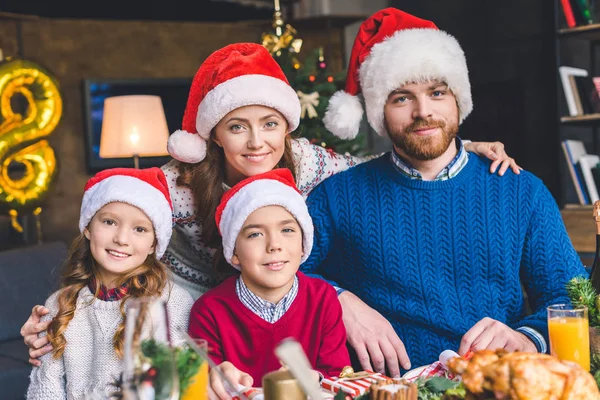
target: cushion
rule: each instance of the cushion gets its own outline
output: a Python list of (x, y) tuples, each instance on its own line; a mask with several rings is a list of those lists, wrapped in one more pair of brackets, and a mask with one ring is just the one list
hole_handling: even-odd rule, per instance
[(19, 400), (24, 399), (29, 383), (29, 375), (32, 367), (28, 362), (28, 351), (22, 339), (22, 338), (0, 343), (0, 383), (1, 393), (0, 397), (4, 400)]
[(20, 328), (31, 313), (32, 307), (37, 304), (44, 304), (49, 295), (56, 290), (62, 264), (67, 256), (67, 246), (61, 242), (54, 242), (34, 246), (21, 248), (0, 252), (0, 322), (0, 342), (13, 339), (20, 339)]

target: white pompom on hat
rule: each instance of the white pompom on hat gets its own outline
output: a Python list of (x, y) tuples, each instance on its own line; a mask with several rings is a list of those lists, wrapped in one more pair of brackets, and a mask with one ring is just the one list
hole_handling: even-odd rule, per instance
[(217, 226), (222, 236), (223, 249), (225, 258), (234, 268), (239, 269), (239, 265), (234, 265), (231, 260), (234, 254), (236, 240), (248, 216), (257, 209), (267, 206), (276, 205), (283, 207), (292, 214), (302, 229), (303, 237), (303, 255), (300, 262), (306, 261), (312, 251), (314, 228), (305, 201), (299, 192), (290, 171), (284, 167), (248, 178), (238, 183), (224, 194), (216, 212), (215, 218)]
[(227, 46), (214, 52), (202, 63), (192, 82), (183, 119), (182, 129), (175, 132), (170, 136), (167, 147), (170, 155), (177, 160), (188, 163), (197, 163), (205, 158), (208, 140), (211, 131), (225, 115), (238, 108), (251, 105), (260, 105), (272, 108), (280, 112), (288, 121), (288, 133), (298, 128), (300, 120), (301, 106), (296, 92), (290, 85), (281, 68), (266, 49), (262, 45), (254, 43), (239, 43)]
[(452, 36), (438, 29), (433, 22), (419, 18), (395, 8), (387, 8), (376, 13), (362, 23), (357, 34), (351, 53), (345, 87), (345, 91), (339, 91), (332, 96), (324, 118), (325, 127), (336, 136), (346, 139), (353, 139), (358, 133), (363, 112), (359, 94), (363, 95), (368, 121), (372, 128), (381, 136), (387, 136), (384, 119), (384, 107), (390, 93), (406, 83), (434, 80), (444, 81), (457, 99), (459, 110), (460, 124), (469, 115), (473, 108), (471, 89), (465, 55), (457, 40)]
[(172, 232), (172, 206), (166, 177), (160, 168), (153, 167), (146, 169), (118, 168), (103, 170), (87, 181), (85, 188), (80, 213), (79, 226), (80, 232), (83, 232), (97, 212), (108, 203), (121, 202), (137, 207), (147, 215), (153, 225), (157, 242), (155, 251), (157, 259), (163, 255), (169, 243)]

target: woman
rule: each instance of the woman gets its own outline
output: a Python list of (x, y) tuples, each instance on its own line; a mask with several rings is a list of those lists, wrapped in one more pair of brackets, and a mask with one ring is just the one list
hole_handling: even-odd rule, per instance
[[(225, 275), (232, 272), (232, 268), (218, 273), (212, 265), (224, 265), (214, 214), (224, 192), (243, 179), (277, 168), (290, 168), (304, 198), (317, 185), (328, 177), (369, 159), (336, 154), (302, 139), (292, 138), (290, 134), (298, 127), (300, 118), (300, 104), (296, 93), (289, 84), (282, 70), (264, 47), (253, 43), (240, 43), (227, 46), (211, 54), (199, 68), (192, 83), (181, 130), (174, 132), (169, 139), (168, 150), (174, 160), (162, 167), (166, 175), (173, 204), (173, 234), (168, 248), (162, 259), (173, 272), (173, 280), (185, 288), (196, 298), (222, 281)], [(43, 307), (36, 307), (21, 331), (30, 350), (31, 363), (38, 365), (37, 357), (51, 350), (47, 346), (47, 338), (37, 338), (37, 332), (45, 330), (47, 323), (39, 323), (39, 318), (47, 312)], [(520, 169), (513, 160), (506, 155), (500, 142), (492, 143), (467, 143), (467, 150), (492, 159), (491, 173), (500, 166), (500, 176), (510, 167), (518, 174)]]

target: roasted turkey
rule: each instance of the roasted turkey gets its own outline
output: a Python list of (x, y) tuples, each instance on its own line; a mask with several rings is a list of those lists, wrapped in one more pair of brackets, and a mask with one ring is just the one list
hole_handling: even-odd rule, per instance
[(523, 400), (600, 400), (600, 393), (593, 377), (576, 363), (561, 361), (550, 355), (519, 352), (509, 353), (503, 350), (482, 350), (474, 353), (470, 360), (457, 357), (450, 360), (448, 366), (451, 372), (462, 377), (467, 393), (466, 399), (477, 400), (492, 399)]

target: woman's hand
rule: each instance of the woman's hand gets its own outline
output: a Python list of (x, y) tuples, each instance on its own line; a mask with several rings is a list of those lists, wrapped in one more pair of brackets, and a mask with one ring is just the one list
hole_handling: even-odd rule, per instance
[(503, 142), (471, 142), (465, 144), (465, 149), (470, 152), (473, 152), (478, 155), (486, 157), (493, 161), (490, 167), (490, 172), (493, 174), (500, 165), (498, 175), (503, 176), (509, 166), (515, 174), (519, 174), (522, 169), (513, 158), (509, 157), (505, 151)]
[(36, 367), (42, 365), (38, 358), (45, 354), (49, 353), (53, 348), (49, 341), (47, 336), (38, 337), (38, 334), (46, 330), (51, 321), (40, 322), (41, 317), (49, 313), (49, 311), (45, 306), (37, 305), (33, 307), (32, 313), (21, 329), (20, 333), (24, 338), (24, 342), (29, 349), (29, 362)]
[[(232, 388), (237, 390), (238, 385), (246, 387), (251, 387), (253, 383), (253, 378), (248, 374), (239, 370), (231, 363), (226, 361), (220, 364), (219, 367), (221, 371), (229, 381), (236, 387)], [(211, 369), (209, 379), (209, 386), (208, 391), (210, 400), (228, 400), (232, 398), (225, 388), (225, 386), (216, 370)]]

